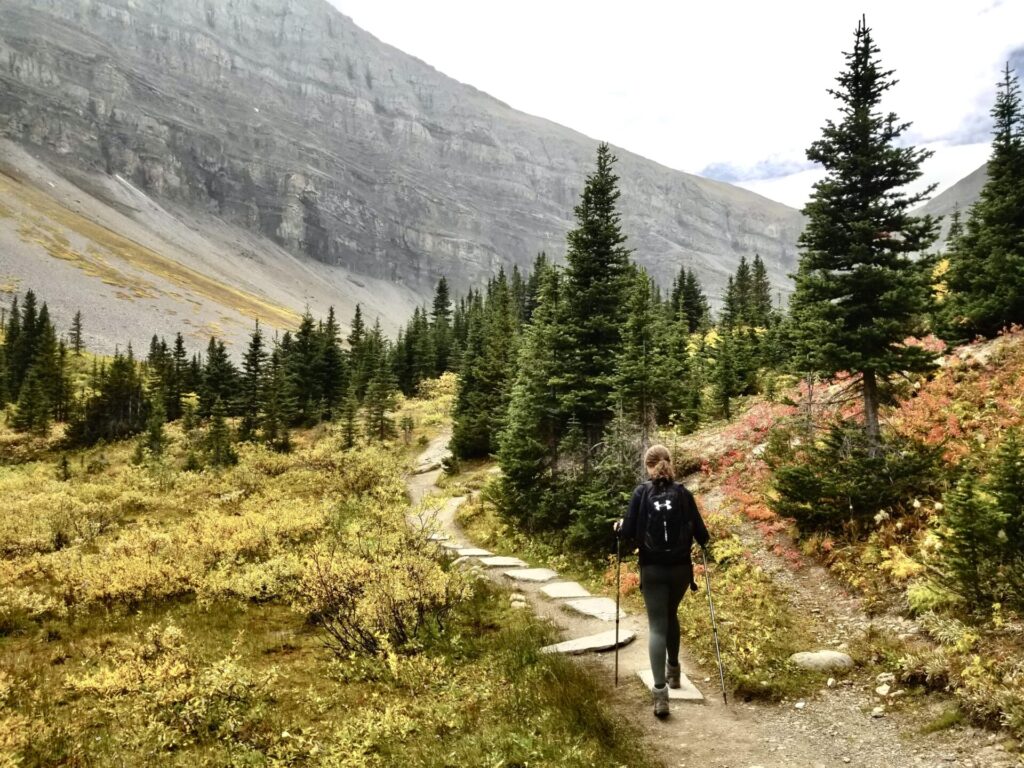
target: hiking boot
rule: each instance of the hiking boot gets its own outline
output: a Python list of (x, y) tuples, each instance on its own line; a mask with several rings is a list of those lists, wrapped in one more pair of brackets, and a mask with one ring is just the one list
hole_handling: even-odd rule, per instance
[(659, 687), (655, 686), (652, 690), (653, 697), (654, 715), (659, 718), (663, 719), (669, 716), (669, 690), (667, 684)]
[(666, 683), (669, 688), (676, 689), (681, 688), (681, 666), (674, 666), (670, 663), (666, 663)]

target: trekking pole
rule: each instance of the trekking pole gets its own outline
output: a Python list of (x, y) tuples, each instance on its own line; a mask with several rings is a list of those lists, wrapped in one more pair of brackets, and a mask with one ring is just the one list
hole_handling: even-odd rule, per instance
[(616, 531), (616, 599), (615, 622), (615, 686), (618, 687), (619, 675), (619, 633), (620, 599), (621, 591), (620, 587), (621, 569), (621, 539)]
[(717, 625), (711, 590), (709, 573), (706, 556), (706, 549), (701, 547), (702, 556), (706, 589), (713, 629), (713, 634), (715, 646), (716, 656), (719, 668), (721, 685), (723, 698), (723, 703), (727, 705), (727, 696), (724, 675), (724, 669), (722, 663)]

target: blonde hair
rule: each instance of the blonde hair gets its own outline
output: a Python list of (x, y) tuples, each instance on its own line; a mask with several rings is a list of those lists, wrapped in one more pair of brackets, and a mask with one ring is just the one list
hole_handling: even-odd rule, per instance
[(657, 444), (650, 447), (645, 454), (644, 463), (652, 480), (657, 481), (673, 481), (675, 477), (675, 472), (672, 463), (671, 455), (666, 447), (660, 444)]

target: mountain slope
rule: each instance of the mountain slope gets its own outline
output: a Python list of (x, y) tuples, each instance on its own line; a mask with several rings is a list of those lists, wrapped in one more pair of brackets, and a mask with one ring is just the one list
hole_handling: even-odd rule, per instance
[(965, 221), (972, 205), (976, 202), (987, 179), (987, 163), (974, 171), (921, 206), (915, 213), (923, 215), (928, 214), (937, 217), (944, 217), (942, 224), (942, 240), (944, 241), (949, 228), (949, 216), (958, 209)]
[[(504, 266), (528, 264), (540, 249), (559, 259), (583, 178), (592, 165), (597, 142), (553, 123), (521, 113), (380, 42), (320, 0), (164, 0), (148, 3), (114, 0), (6, 0), (0, 7), (0, 131), (56, 168), (119, 176), (183, 219), (198, 213), (259, 235), (292, 254), (400, 284), (424, 297), (442, 274), (459, 289), (478, 284)], [(667, 284), (683, 262), (695, 267), (715, 296), (741, 255), (762, 254), (774, 283), (783, 288), (794, 265), (801, 218), (795, 210), (740, 189), (665, 168), (619, 149), (624, 227), (639, 260)]]

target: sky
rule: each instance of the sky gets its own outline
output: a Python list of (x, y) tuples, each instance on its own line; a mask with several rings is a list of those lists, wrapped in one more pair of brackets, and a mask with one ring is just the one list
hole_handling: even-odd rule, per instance
[(865, 14), (886, 67), (894, 69), (899, 82), (886, 96), (882, 108), (912, 123), (907, 142), (933, 150), (919, 186), (934, 182), (943, 190), (981, 165), (989, 155), (990, 110), (1002, 67), (1015, 51), (1024, 68), (1024, 0), (775, 0), (618, 0), (520, 0), (503, 3), (473, 0), (329, 0), (357, 24), (381, 40), (525, 112), (538, 115), (676, 169), (734, 183), (798, 208), (804, 205), (821, 171), (807, 162), (805, 152), (834, 112), (834, 100), (827, 92), (844, 65), (843, 52), (851, 49), (856, 22)]

